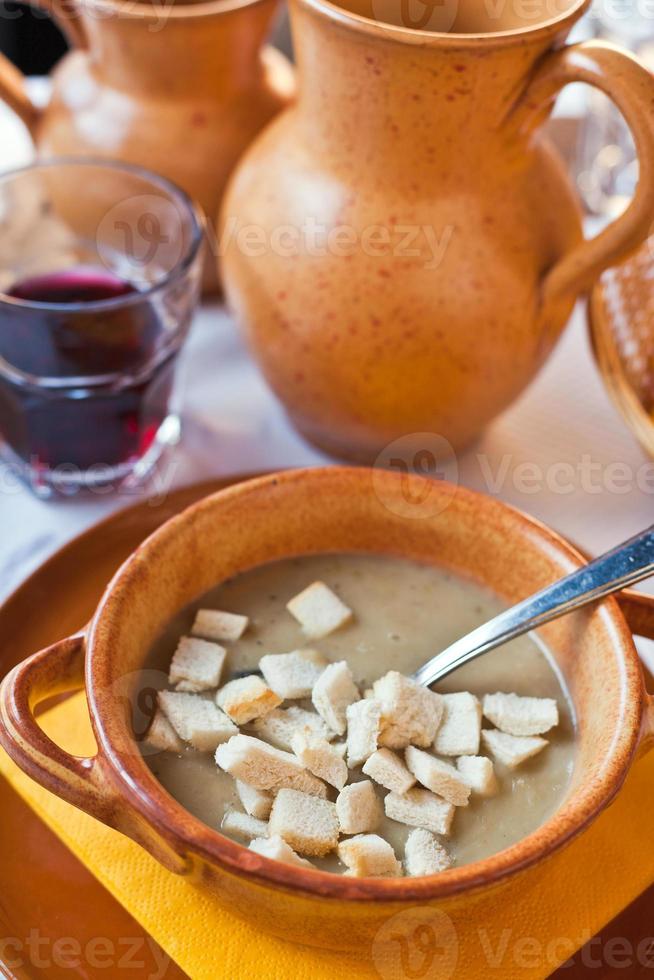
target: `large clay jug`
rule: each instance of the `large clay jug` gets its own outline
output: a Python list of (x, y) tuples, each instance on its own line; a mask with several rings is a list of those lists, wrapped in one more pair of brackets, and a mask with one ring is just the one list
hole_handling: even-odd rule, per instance
[[(283, 55), (264, 44), (278, 0), (212, 0), (183, 4), (168, 0), (53, 0), (50, 10), (74, 46), (52, 73), (52, 95), (45, 109), (38, 109), (29, 98), (24, 79), (6, 59), (0, 59), (0, 95), (21, 116), (31, 131), (39, 156), (86, 155), (116, 158), (141, 165), (172, 179), (201, 204), (211, 219), (215, 219), (227, 178), (241, 154), (261, 128), (289, 101), (294, 89), (292, 70)], [(217, 286), (216, 263), (212, 257), (206, 284), (209, 288)], [(209, 245), (215, 252), (215, 235)]]
[[(311, 441), (335, 455), (368, 461), (399, 436), (435, 431), (458, 448), (465, 446), (524, 389), (556, 342), (576, 297), (605, 268), (644, 241), (654, 215), (654, 79), (631, 56), (603, 43), (562, 44), (590, 0), (535, 0), (529, 3), (444, 0), (427, 5), (418, 0), (291, 0), (291, 18), (298, 64), (299, 100), (261, 135), (238, 166), (223, 206), (221, 240), (226, 290), (266, 376), (299, 430)], [(600, 87), (618, 104), (633, 131), (640, 157), (640, 184), (627, 212), (590, 242), (582, 242), (579, 208), (570, 180), (541, 130), (558, 90), (575, 80)]]

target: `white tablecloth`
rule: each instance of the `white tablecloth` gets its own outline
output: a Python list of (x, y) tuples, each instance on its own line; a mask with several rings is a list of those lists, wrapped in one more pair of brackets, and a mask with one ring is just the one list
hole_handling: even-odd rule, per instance
[[(654, 521), (654, 464), (644, 455), (608, 398), (595, 368), (587, 339), (584, 312), (580, 304), (556, 352), (535, 382), (514, 406), (491, 426), (477, 446), (458, 461), (460, 483), (494, 494), (547, 522), (592, 552), (600, 552)], [(174, 487), (213, 476), (292, 466), (321, 464), (330, 461), (303, 443), (288, 425), (283, 412), (245, 351), (233, 321), (220, 305), (207, 305), (198, 313), (184, 357), (187, 379), (183, 407), (183, 442), (164, 462), (147, 488), (138, 492), (165, 493)], [(133, 502), (134, 494), (42, 502), (25, 489), (6, 468), (0, 467), (0, 600), (59, 545), (107, 514)], [(0, 105), (0, 168), (16, 165), (29, 158), (30, 148), (26, 133), (9, 112)]]

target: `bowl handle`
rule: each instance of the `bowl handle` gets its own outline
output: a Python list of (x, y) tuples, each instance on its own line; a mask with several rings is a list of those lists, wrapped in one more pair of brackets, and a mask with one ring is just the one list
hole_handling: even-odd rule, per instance
[[(634, 634), (654, 641), (654, 597), (634, 590), (625, 590), (617, 597), (628, 624)], [(645, 690), (642, 728), (639, 749), (639, 755), (654, 749), (654, 696)]]
[(34, 712), (39, 704), (58, 695), (84, 689), (85, 634), (80, 633), (61, 641), (35, 654), (14, 667), (0, 684), (0, 743), (17, 766), (38, 783), (59, 797), (138, 842), (171, 871), (186, 873), (190, 870), (189, 860), (178, 854), (171, 843), (167, 841), (142, 819), (116, 791), (107, 775), (101, 750), (92, 758), (74, 756), (53, 742), (37, 723)]
[(531, 133), (549, 113), (553, 101), (564, 86), (573, 82), (582, 82), (600, 89), (615, 103), (630, 128), (637, 149), (640, 173), (634, 197), (625, 212), (595, 237), (574, 246), (546, 272), (541, 288), (543, 317), (547, 324), (549, 309), (589, 288), (602, 271), (629, 255), (649, 236), (654, 210), (654, 79), (646, 67), (630, 54), (606, 42), (592, 40), (570, 45), (545, 56), (537, 67), (525, 90), (509, 112), (505, 121), (515, 133)]

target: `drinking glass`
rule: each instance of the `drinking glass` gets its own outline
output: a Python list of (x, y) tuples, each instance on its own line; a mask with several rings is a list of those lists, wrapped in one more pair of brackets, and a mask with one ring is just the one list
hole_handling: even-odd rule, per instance
[(166, 445), (177, 440), (179, 429), (174, 381), (176, 363), (198, 301), (204, 225), (202, 216), (188, 197), (172, 183), (141, 168), (111, 161), (69, 158), (37, 164), (0, 176), (0, 454), (39, 495), (70, 494), (83, 488), (114, 487), (137, 483), (149, 473)]

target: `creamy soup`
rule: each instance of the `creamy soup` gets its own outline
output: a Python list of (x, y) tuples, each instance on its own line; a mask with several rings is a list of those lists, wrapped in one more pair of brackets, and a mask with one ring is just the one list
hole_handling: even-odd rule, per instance
[[(239, 672), (255, 669), (264, 653), (282, 653), (311, 645), (332, 661), (346, 660), (362, 690), (391, 668), (408, 675), (448, 644), (501, 611), (503, 603), (479, 587), (435, 567), (392, 558), (347, 554), (311, 556), (286, 560), (259, 567), (223, 583), (177, 615), (150, 652), (147, 668), (167, 673), (179, 637), (189, 632), (197, 608), (215, 608), (248, 615), (252, 623), (242, 638), (229, 648), (222, 684)], [(512, 772), (496, 762), (500, 792), (490, 800), (471, 796), (469, 806), (457, 808), (447, 848), (457, 865), (482, 859), (514, 843), (535, 830), (555, 811), (565, 794), (571, 776), (574, 754), (574, 723), (570, 702), (548, 652), (532, 637), (522, 637), (460, 669), (434, 688), (440, 692), (469, 691), (479, 696), (500, 691), (557, 699), (561, 723), (546, 735), (549, 747)], [(226, 810), (240, 807), (233, 778), (217, 768), (212, 753), (202, 754), (188, 746), (182, 753), (143, 752), (148, 766), (173, 797), (209, 826), (219, 831)], [(354, 621), (322, 640), (307, 643), (298, 624), (285, 608), (287, 602), (314, 580), (323, 580), (354, 610)], [(387, 839), (401, 860), (409, 828), (385, 817), (376, 832)], [(335, 855), (313, 861), (324, 869), (343, 871)], [(353, 769), (349, 781), (363, 778), (360, 769)], [(383, 787), (375, 786), (381, 798), (387, 794)], [(157, 674), (147, 673), (148, 685)]]

